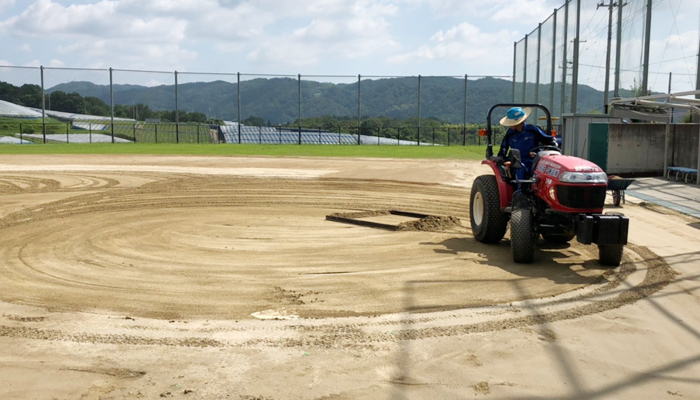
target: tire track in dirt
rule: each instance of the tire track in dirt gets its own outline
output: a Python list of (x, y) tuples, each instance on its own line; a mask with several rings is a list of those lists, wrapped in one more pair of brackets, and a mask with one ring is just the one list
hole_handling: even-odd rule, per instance
[[(226, 246), (250, 246), (265, 260), (260, 265), (276, 268), (274, 258), (265, 258), (269, 249), (260, 243), (274, 242), (274, 222), (286, 217), (276, 209), (301, 214), (297, 231), (313, 231), (312, 238), (318, 240), (328, 233), (307, 222), (320, 210), (371, 214), (392, 208), (440, 216), (452, 222), (468, 221), (468, 190), (431, 184), (373, 180), (331, 179), (295, 179), (159, 174), (131, 174), (150, 181), (137, 187), (119, 187), (119, 180), (75, 173), (67, 175), (82, 182), (65, 188), (58, 180), (0, 175), (0, 195), (75, 190), (76, 196), (22, 209), (0, 219), (0, 228), (6, 231), (0, 258), (6, 262), (0, 273), (8, 284), (25, 289), (29, 280), (40, 289), (56, 290), (52, 299), (22, 299), (21, 290), (1, 298), (6, 301), (42, 307), (46, 301), (60, 299), (62, 285), (79, 291), (117, 289), (128, 299), (144, 296), (138, 303), (150, 302), (137, 280), (111, 285), (85, 279), (86, 273), (118, 273), (118, 277), (130, 277), (146, 270), (165, 283), (148, 287), (153, 295), (190, 296), (191, 289), (177, 286), (191, 280), (194, 288), (212, 288), (205, 296), (228, 293), (227, 288), (216, 288), (217, 281), (229, 273), (223, 260), (234, 255)], [(569, 293), (540, 301), (536, 315), (526, 315), (532, 306), (511, 301), (509, 305), (474, 305), (463, 303), (410, 306), (402, 305), (405, 312), (370, 310), (359, 312), (328, 307), (307, 310), (307, 315), (321, 318), (271, 322), (247, 321), (233, 323), (222, 308), (209, 316), (216, 318), (217, 312), (225, 318), (212, 326), (170, 328), (164, 321), (150, 321), (147, 325), (113, 323), (115, 334), (101, 334), (88, 327), (79, 332), (66, 323), (57, 323), (49, 316), (4, 318), (7, 323), (0, 325), (0, 337), (97, 343), (203, 347), (242, 346), (371, 347), (388, 342), (510, 329), (589, 315), (630, 304), (663, 288), (674, 275), (668, 264), (645, 248), (630, 245), (621, 268), (588, 278), (559, 276), (553, 278), (583, 287), (594, 284), (580, 293)], [(282, 307), (310, 305), (333, 301), (329, 293), (316, 302), (304, 296), (315, 291), (294, 290), (270, 281), (270, 287), (288, 295), (265, 299), (250, 297), (253, 307), (264, 307), (276, 302)], [(198, 303), (187, 309), (161, 310), (157, 301), (145, 315), (175, 321), (209, 305), (202, 299), (190, 298)], [(341, 269), (324, 271), (316, 266), (300, 270), (299, 276), (334, 277), (356, 274), (347, 262)], [(208, 215), (207, 209), (260, 213), (236, 220), (229, 224)], [(648, 267), (641, 284), (615, 292), (622, 281), (634, 272), (639, 261)], [(498, 263), (500, 249), (478, 247), (484, 265)], [(446, 252), (437, 247), (434, 254), (453, 253), (459, 261), (476, 251), (471, 247), (448, 248)], [(231, 227), (240, 230), (245, 224), (256, 224), (256, 218), (267, 218), (264, 227), (245, 236)], [(411, 282), (420, 282), (432, 268), (411, 267), (419, 273), (402, 284), (403, 297)], [(592, 250), (577, 244), (560, 251), (591, 257)], [(72, 235), (68, 245), (52, 244), (46, 235), (55, 235), (61, 244), (61, 235)], [(400, 251), (381, 255), (399, 259), (397, 267), (411, 258)], [(419, 232), (424, 229), (440, 234), (440, 223), (410, 228)], [(198, 258), (203, 262), (173, 260), (170, 252)], [(305, 240), (289, 226), (286, 241)], [(89, 231), (81, 234), (67, 222), (84, 223)], [(345, 228), (341, 233), (362, 232), (361, 236), (374, 235), (373, 231)], [(58, 310), (82, 310), (74, 305), (51, 304)], [(442, 243), (452, 243), (455, 232), (452, 224)], [(258, 264), (252, 263), (249, 273), (261, 273)], [(225, 241), (235, 232), (238, 241)], [(527, 276), (519, 282), (541, 279)], [(182, 280), (166, 280), (172, 276), (181, 276)], [(449, 275), (442, 284), (457, 279)], [(153, 333), (133, 335), (134, 330)], [(18, 259), (20, 263), (8, 265), (11, 259)], [(16, 238), (27, 229), (28, 236)], [(441, 283), (433, 277), (426, 282)], [(410, 270), (395, 268), (401, 274)], [(469, 229), (461, 227), (464, 237)], [(51, 252), (40, 252), (48, 246)]]

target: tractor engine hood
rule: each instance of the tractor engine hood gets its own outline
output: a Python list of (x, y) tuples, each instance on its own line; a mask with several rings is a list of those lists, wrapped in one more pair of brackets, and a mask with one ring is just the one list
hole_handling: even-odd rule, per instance
[(563, 183), (576, 184), (607, 184), (607, 174), (596, 164), (584, 159), (577, 157), (555, 154), (542, 156), (537, 164), (535, 173), (543, 177), (552, 178)]

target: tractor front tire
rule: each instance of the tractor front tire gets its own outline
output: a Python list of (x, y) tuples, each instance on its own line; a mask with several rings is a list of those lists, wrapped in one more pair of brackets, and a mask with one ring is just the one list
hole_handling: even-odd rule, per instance
[(622, 257), (624, 245), (618, 244), (598, 244), (599, 254), (599, 260), (602, 265), (615, 267), (620, 265)]
[(534, 259), (534, 254), (535, 244), (537, 236), (533, 228), (533, 218), (531, 210), (526, 208), (520, 208), (513, 211), (510, 218), (511, 238), (511, 249), (513, 261), (517, 263), (532, 263)]
[(504, 236), (507, 229), (508, 219), (507, 215), (502, 212), (500, 208), (500, 198), (498, 184), (494, 175), (483, 175), (476, 178), (472, 187), (470, 198), (470, 218), (471, 226), (475, 239), (480, 242), (487, 243), (498, 243)]

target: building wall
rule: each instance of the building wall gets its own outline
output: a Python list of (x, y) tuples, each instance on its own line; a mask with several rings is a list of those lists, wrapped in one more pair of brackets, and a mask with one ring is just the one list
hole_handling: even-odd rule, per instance
[(698, 124), (676, 124), (671, 134), (672, 151), (669, 157), (669, 166), (674, 166), (690, 168), (697, 168), (698, 164), (698, 148), (699, 128)]
[[(589, 159), (591, 153), (590, 144), (590, 124), (609, 123), (608, 132), (608, 154), (606, 170), (609, 174), (626, 174), (663, 175), (665, 136), (666, 124), (660, 123), (643, 123), (623, 124), (617, 119), (599, 115), (569, 115), (563, 115), (564, 124), (563, 133), (563, 150), (565, 154)], [(670, 128), (668, 156), (668, 165), (698, 169), (700, 125), (696, 124), (672, 124)]]
[(612, 174), (637, 173), (642, 174), (655, 173), (662, 174), (664, 163), (664, 140), (666, 124), (609, 124), (607, 173)]

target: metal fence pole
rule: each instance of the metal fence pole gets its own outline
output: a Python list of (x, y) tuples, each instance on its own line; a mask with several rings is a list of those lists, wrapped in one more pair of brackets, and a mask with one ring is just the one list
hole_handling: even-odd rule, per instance
[[(541, 35), (542, 23), (539, 23), (537, 30), (537, 50), (536, 69), (535, 92), (535, 103), (540, 103), (539, 94), (540, 90), (541, 54)], [(539, 109), (535, 109), (535, 120), (539, 114)]]
[(524, 44), (525, 42), (524, 49), (524, 58), (523, 81), (522, 102), (525, 103), (526, 101), (527, 78), (527, 68), (528, 48), (529, 34), (525, 34)]
[[(610, 74), (611, 45), (612, 37), (612, 24), (613, 4), (613, 0), (609, 0), (608, 11), (608, 21), (607, 44), (606, 59), (605, 70), (604, 93), (604, 113), (608, 115), (609, 96)], [(604, 5), (602, 3), (597, 6)]]
[[(463, 146), (467, 145), (466, 144), (466, 137), (467, 115), (467, 109), (468, 103), (467, 98), (468, 90), (467, 92), (468, 84), (468, 76), (466, 73), (464, 76), (464, 105), (463, 128)], [(515, 86), (514, 82), (515, 78), (515, 73), (513, 76), (513, 89)], [(449, 145), (449, 127), (448, 129), (448, 147)], [(514, 59), (514, 71), (515, 69), (515, 57)], [(514, 90), (513, 95), (514, 97)]]
[(361, 143), (360, 135), (361, 121), (361, 76), (362, 75), (358, 74), (358, 90), (357, 88), (358, 104), (357, 108), (358, 116), (358, 128), (357, 133), (358, 131), (357, 144), (360, 145)]
[(43, 139), (43, 143), (46, 143), (46, 133), (45, 110), (45, 99), (44, 76), (44, 69), (43, 64), (40, 68), (41, 87), (42, 95), (42, 127)]
[(554, 9), (553, 16), (553, 26), (552, 45), (551, 68), (550, 87), (550, 91), (549, 106), (552, 113), (554, 112), (554, 95), (555, 91), (554, 88), (555, 84), (556, 58), (556, 36), (557, 26), (557, 9)]
[(619, 91), (620, 87), (620, 75), (621, 53), (622, 31), (622, 18), (623, 6), (626, 5), (625, 0), (619, 0), (617, 5), (618, 9), (617, 20), (616, 45), (615, 73), (614, 90), (613, 97), (620, 97)]
[(420, 145), (420, 141), (421, 135), (420, 133), (421, 127), (421, 76), (419, 73), (418, 78), (418, 93), (417, 116), (418, 120), (417, 125), (417, 145)]
[(241, 75), (239, 71), (237, 74), (237, 100), (238, 98), (237, 105), (237, 119), (238, 117), (237, 123), (238, 139), (238, 143), (241, 144), (241, 98), (240, 81), (240, 77)]
[[(569, 1), (565, 2), (564, 29), (562, 64), (562, 77), (561, 100), (561, 106), (560, 111), (562, 116), (566, 109), (566, 94), (567, 82), (566, 84), (568, 62), (567, 57), (568, 30), (568, 14)], [(563, 119), (562, 122), (563, 125)]]
[(580, 10), (581, 6), (581, 0), (576, 0), (577, 7), (576, 12), (576, 34), (574, 39), (573, 60), (572, 82), (571, 101), (571, 112), (576, 114), (577, 110), (577, 100), (578, 84), (579, 62), (580, 33), (580, 20), (581, 14)]
[(512, 89), (512, 97), (511, 101), (514, 103), (516, 102), (515, 98), (516, 78), (517, 68), (516, 70), (517, 62), (517, 48), (518, 42), (514, 42), (513, 57), (513, 68)]
[(110, 82), (110, 112), (111, 138), (111, 142), (115, 144), (114, 131), (114, 110), (113, 87), (113, 70), (110, 66), (109, 70)]
[(175, 113), (176, 135), (176, 143), (179, 143), (179, 116), (178, 95), (178, 72), (174, 70), (175, 92)]
[(648, 88), (649, 81), (648, 77), (649, 73), (649, 65), (650, 41), (652, 14), (652, 0), (647, 0), (646, 17), (645, 29), (643, 59), (642, 94), (640, 95), (645, 96), (649, 93), (649, 86)]
[[(696, 73), (696, 90), (700, 90), (700, 41), (699, 39), (699, 44), (698, 57)], [(700, 99), (700, 94), (696, 94), (695, 97), (696, 99)]]
[(301, 118), (301, 74), (298, 74), (298, 127), (299, 131), (298, 136), (298, 143), (300, 146), (302, 142), (301, 133), (302, 128), (301, 123), (302, 125)]

